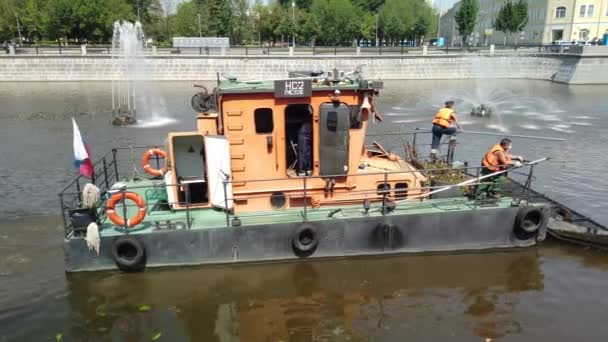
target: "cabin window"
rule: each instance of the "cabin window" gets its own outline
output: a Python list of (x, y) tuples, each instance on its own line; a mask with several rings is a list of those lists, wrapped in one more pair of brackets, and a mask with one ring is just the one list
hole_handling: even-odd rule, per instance
[(273, 119), (273, 113), (271, 108), (259, 108), (254, 111), (255, 131), (259, 134), (263, 134), (272, 133), (274, 128)]
[(390, 193), (391, 186), (387, 182), (387, 184), (382, 183), (377, 185), (377, 194), (378, 196), (382, 196), (385, 194), (389, 195)]
[(336, 132), (338, 123), (338, 117), (337, 115), (338, 113), (334, 111), (331, 111), (327, 113), (327, 128), (329, 131)]
[(396, 183), (394, 189), (394, 197), (397, 199), (403, 199), (407, 198), (407, 194), (408, 184), (404, 182)]

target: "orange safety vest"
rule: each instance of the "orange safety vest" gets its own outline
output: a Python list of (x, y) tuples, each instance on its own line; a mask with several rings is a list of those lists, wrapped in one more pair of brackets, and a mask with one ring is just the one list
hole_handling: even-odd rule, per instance
[(505, 153), (505, 158), (507, 162), (511, 162), (511, 155), (504, 150), (500, 144), (496, 144), (487, 152), (482, 161), (482, 165), (488, 169), (494, 171), (499, 171), (503, 165), (500, 165), (497, 157), (495, 154), (495, 152), (501, 151)]
[(451, 123), (453, 122), (454, 118), (453, 119), (454, 112), (452, 109), (448, 108), (441, 108), (436, 114), (434, 120), (433, 119), (433, 124), (437, 124), (441, 126), (446, 128), (450, 127)]

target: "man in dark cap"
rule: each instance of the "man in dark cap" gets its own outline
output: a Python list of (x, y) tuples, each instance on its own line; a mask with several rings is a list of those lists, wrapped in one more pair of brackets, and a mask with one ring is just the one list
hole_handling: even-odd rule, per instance
[(312, 122), (312, 114), (309, 108), (308, 114), (307, 112), (303, 122), (298, 130), (298, 176), (310, 176), (312, 173), (312, 127), (311, 120)]
[[(456, 116), (454, 109), (454, 101), (450, 100), (445, 102), (445, 107), (440, 109), (435, 115), (433, 122), (432, 132), (433, 136), (431, 148), (431, 157), (432, 159), (436, 158), (441, 141), (442, 135), (449, 135), (451, 136), (462, 130), (462, 128)], [(453, 123), (457, 124), (457, 128), (450, 127)]]

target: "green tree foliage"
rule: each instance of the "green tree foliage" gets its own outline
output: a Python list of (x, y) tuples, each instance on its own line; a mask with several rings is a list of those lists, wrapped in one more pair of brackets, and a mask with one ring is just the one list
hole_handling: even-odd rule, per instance
[(515, 15), (517, 19), (517, 25), (518, 23), (517, 31), (522, 31), (527, 24), (529, 19), (528, 14), (528, 2), (524, 0), (519, 0), (514, 6)]
[(510, 39), (513, 33), (521, 31), (526, 25), (528, 21), (528, 3), (522, 0), (517, 3), (513, 3), (510, 1), (506, 2), (500, 9), (493, 25), (495, 29), (505, 33), (505, 42)]
[(252, 5), (249, 0), (191, 0), (182, 2), (173, 14), (164, 13), (160, 5), (160, 0), (0, 0), (0, 42), (17, 38), (16, 16), (18, 16), (22, 35), (26, 41), (52, 40), (65, 42), (110, 43), (114, 20), (141, 20), (146, 36), (159, 42), (169, 43), (174, 36), (198, 36), (200, 19), (200, 35), (230, 37), (232, 44), (273, 44), (290, 41), (295, 34), (297, 44), (350, 45), (364, 40), (374, 42), (377, 31), (380, 38), (389, 44), (396, 44), (406, 40), (420, 40), (433, 32), (436, 21), (435, 15), (425, 0), (295, 0), (296, 8), (292, 9), (291, 0), (256, 1)]
[(292, 1), (296, 1), (295, 2), (296, 7), (304, 9), (308, 9), (312, 3), (312, 0), (279, 0), (278, 3), (283, 7), (291, 7)]
[(209, 27), (211, 31), (215, 36), (220, 37), (224, 37), (230, 34), (233, 22), (232, 21), (232, 8), (231, 4), (229, 0), (208, 0), (207, 5), (209, 9)]
[(353, 4), (366, 11), (373, 12), (377, 12), (382, 5), (384, 5), (385, 1), (386, 0), (352, 0)]
[(458, 31), (462, 35), (464, 43), (468, 45), (468, 38), (473, 31), (477, 20), (479, 9), (479, 0), (462, 0), (459, 8), (455, 15), (455, 19)]

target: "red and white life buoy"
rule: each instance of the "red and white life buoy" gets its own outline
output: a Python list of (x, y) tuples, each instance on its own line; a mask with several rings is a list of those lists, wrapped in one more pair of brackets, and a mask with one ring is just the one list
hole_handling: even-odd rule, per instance
[[(138, 207), (138, 211), (136, 216), (132, 218), (126, 220), (126, 227), (133, 227), (141, 223), (146, 215), (146, 207), (144, 199), (136, 193), (132, 192), (125, 192), (124, 197), (126, 200), (130, 200), (134, 202)], [(112, 222), (118, 226), (123, 227), (125, 226), (125, 222), (123, 217), (119, 216), (116, 212), (115, 208), (116, 204), (123, 200), (123, 193), (119, 192), (111, 196), (107, 203), (106, 208), (106, 212), (109, 218)]]
[(156, 176), (163, 176), (167, 172), (167, 168), (166, 164), (160, 169), (155, 169), (150, 166), (150, 159), (154, 156), (158, 156), (166, 160), (167, 156), (166, 152), (162, 150), (157, 148), (153, 148), (145, 152), (142, 157), (142, 164), (145, 171), (149, 174)]

